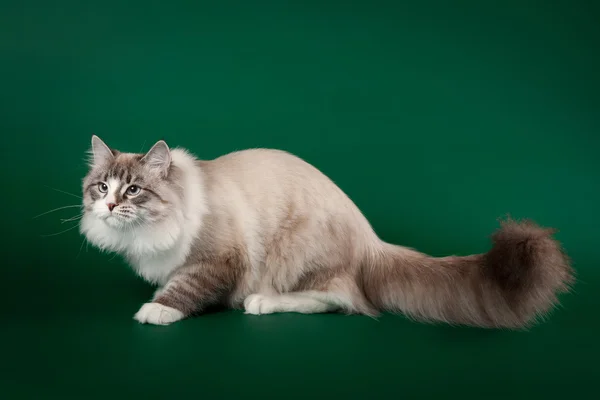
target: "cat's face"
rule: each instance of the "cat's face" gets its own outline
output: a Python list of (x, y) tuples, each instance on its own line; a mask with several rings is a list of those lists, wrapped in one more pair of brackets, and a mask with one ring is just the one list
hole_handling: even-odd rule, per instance
[(177, 181), (178, 171), (171, 163), (170, 150), (164, 141), (157, 142), (147, 154), (122, 153), (111, 149), (95, 135), (92, 142), (90, 170), (83, 182), (83, 201), (85, 218), (94, 220), (94, 223), (104, 224), (116, 230), (129, 230), (154, 224), (167, 218), (175, 212), (181, 197), (182, 188)]

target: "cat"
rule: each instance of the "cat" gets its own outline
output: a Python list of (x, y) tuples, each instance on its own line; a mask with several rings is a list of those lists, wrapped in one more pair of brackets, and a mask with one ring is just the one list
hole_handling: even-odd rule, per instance
[(146, 154), (128, 153), (111, 148), (94, 134), (90, 151), (89, 171), (83, 182), (83, 214), (80, 231), (96, 248), (121, 254), (141, 277), (158, 287), (151, 301), (144, 303), (133, 318), (141, 323), (165, 325), (196, 315), (214, 304), (244, 309), (247, 314), (257, 315), (286, 312), (309, 313), (342, 312), (376, 317), (381, 311), (398, 312), (416, 320), (491, 328), (524, 329), (544, 317), (558, 302), (557, 295), (568, 291), (574, 281), (574, 273), (567, 255), (553, 236), (555, 230), (543, 228), (530, 221), (503, 220), (492, 237), (493, 245), (489, 253), (466, 256), (431, 257), (412, 249), (383, 242), (357, 207), (341, 189), (316, 168), (296, 156), (280, 150), (256, 149), (234, 152), (210, 161), (199, 160), (185, 149), (170, 149), (164, 141), (158, 141)]

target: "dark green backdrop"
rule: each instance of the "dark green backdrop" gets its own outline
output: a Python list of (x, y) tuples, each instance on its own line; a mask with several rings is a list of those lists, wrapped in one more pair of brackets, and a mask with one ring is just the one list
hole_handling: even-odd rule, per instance
[[(598, 2), (502, 1), (172, 1), (21, 1), (0, 2), (0, 131), (2, 138), (2, 259), (0, 299), (0, 398), (100, 397), (169, 398), (174, 393), (192, 398), (448, 398), (563, 398), (592, 395), (600, 373), (598, 237), (600, 193), (600, 77), (600, 16)], [(42, 237), (75, 226), (59, 220), (76, 214), (74, 208), (32, 219), (36, 214), (79, 201), (52, 188), (78, 193), (85, 170), (83, 158), (93, 132), (121, 150), (140, 151), (162, 137), (207, 159), (248, 146), (287, 149), (321, 168), (352, 197), (384, 239), (438, 255), (483, 252), (500, 216), (528, 217), (561, 230), (558, 236), (574, 260), (580, 282), (548, 322), (524, 334), (417, 324), (397, 316), (385, 316), (377, 322), (365, 317), (280, 315), (253, 317), (237, 312), (219, 312), (164, 328), (138, 325), (130, 318), (153, 291), (116, 258), (86, 247), (75, 229), (56, 236)]]

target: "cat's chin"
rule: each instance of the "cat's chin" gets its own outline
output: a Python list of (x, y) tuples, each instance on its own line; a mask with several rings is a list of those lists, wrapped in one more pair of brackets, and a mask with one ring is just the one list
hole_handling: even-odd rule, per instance
[(127, 219), (119, 216), (111, 215), (102, 219), (102, 220), (106, 225), (113, 229), (121, 231), (131, 230), (136, 225), (135, 220), (128, 218)]

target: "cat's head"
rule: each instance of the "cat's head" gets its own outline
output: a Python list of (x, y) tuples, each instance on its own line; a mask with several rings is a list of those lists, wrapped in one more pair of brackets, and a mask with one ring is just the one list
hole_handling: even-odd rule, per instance
[(172, 163), (171, 152), (165, 141), (158, 141), (146, 154), (126, 153), (110, 148), (98, 136), (93, 136), (90, 152), (89, 171), (83, 182), (83, 196), (84, 218), (88, 224), (103, 224), (115, 230), (122, 231), (151, 226), (176, 214), (182, 196), (183, 187), (178, 180), (180, 172)]

